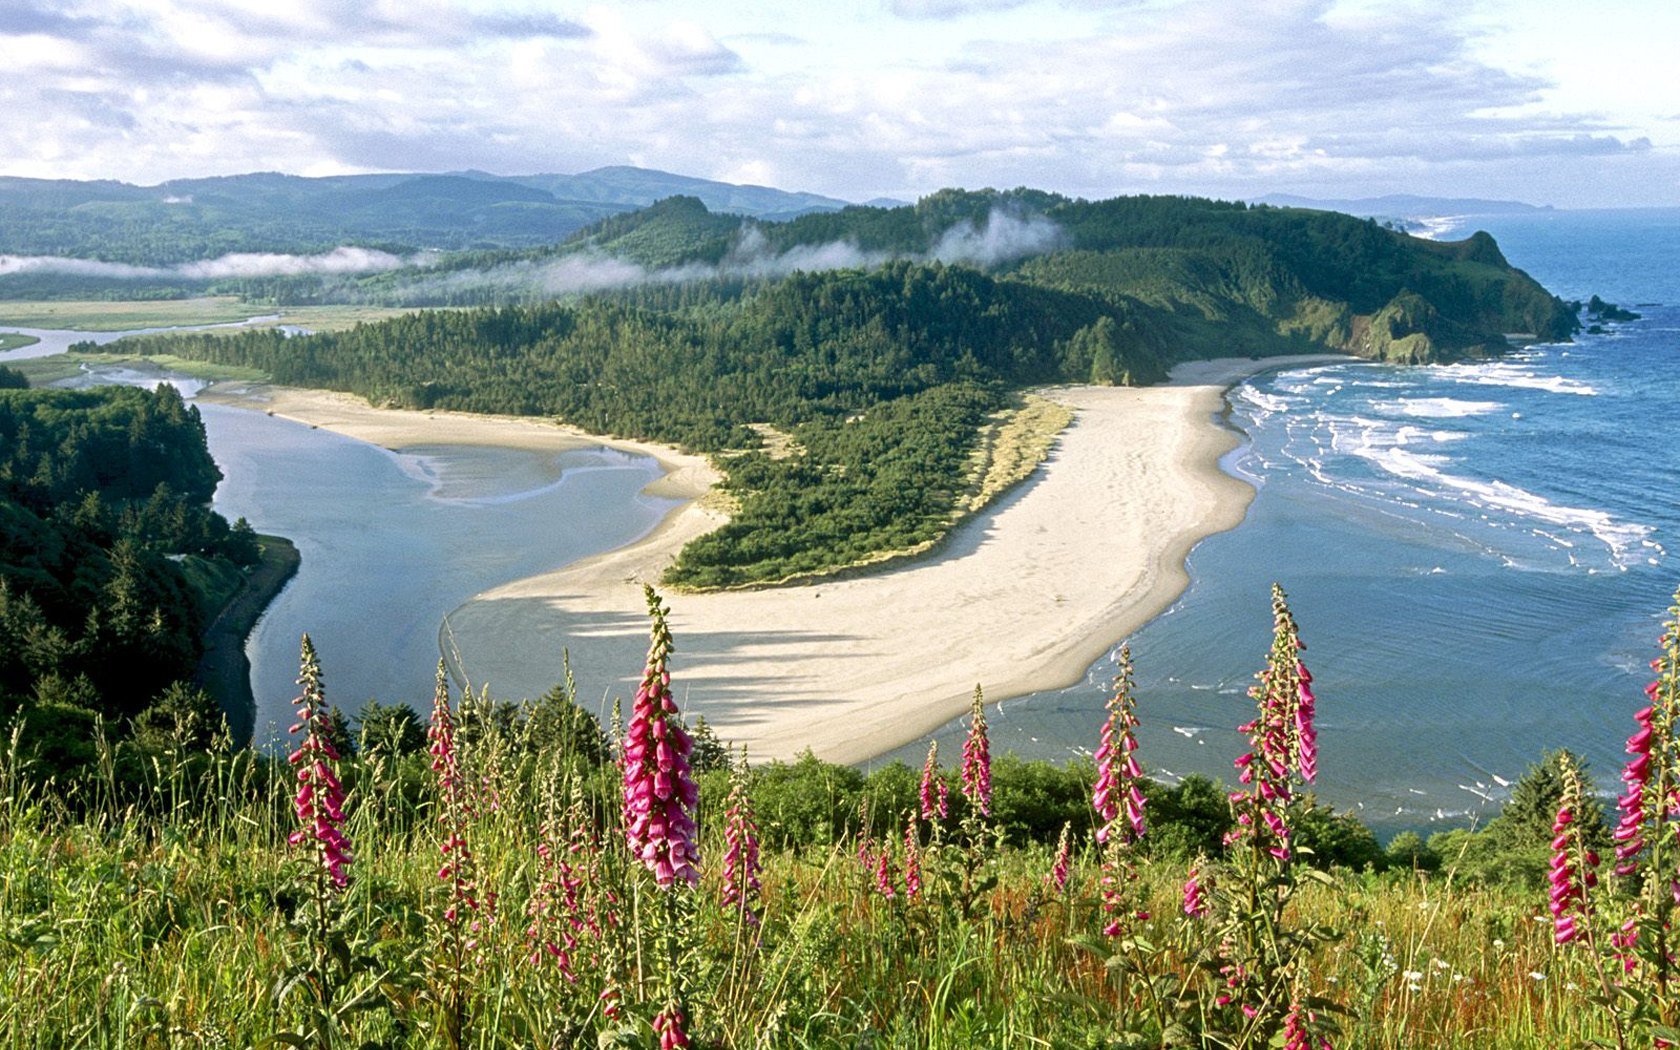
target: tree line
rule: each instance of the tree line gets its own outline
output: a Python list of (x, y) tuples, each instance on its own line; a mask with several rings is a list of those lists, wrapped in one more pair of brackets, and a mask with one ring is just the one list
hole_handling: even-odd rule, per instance
[(95, 723), (104, 720), (120, 738), (167, 721), (196, 720), (208, 734), (215, 708), (210, 699), (187, 685), (199, 660), (206, 621), (239, 584), (240, 568), (258, 559), (256, 538), (244, 520), (231, 525), (207, 505), (221, 474), (209, 454), (200, 415), (169, 386), (153, 391), (117, 387), (80, 391), (0, 389), (0, 640), (0, 725), (23, 724), (21, 746), (51, 772), (84, 761), (93, 745)]

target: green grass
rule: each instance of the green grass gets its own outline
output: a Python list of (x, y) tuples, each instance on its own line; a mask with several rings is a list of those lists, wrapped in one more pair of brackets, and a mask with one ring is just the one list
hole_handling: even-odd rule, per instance
[[(276, 984), (310, 953), (293, 920), (301, 910), (297, 855), (287, 848), (289, 785), (261, 777), (253, 764), (226, 759), (198, 789), (166, 762), (158, 766), (154, 794), (173, 810), (109, 809), (75, 821), (56, 815), (49, 799), (12, 791), (0, 820), (0, 1047), (255, 1046), (300, 1022), (295, 1000), (276, 1004)], [(764, 927), (756, 945), (715, 901), (723, 843), (714, 799), (700, 891), (683, 895), (693, 944), (690, 1019), (704, 1046), (831, 1047), (931, 1047), (1105, 1046), (1140, 1006), (1084, 944), (1101, 943), (1097, 861), (1088, 851), (1076, 857), (1069, 893), (1053, 894), (1042, 885), (1050, 860), (1044, 848), (1005, 849), (992, 864), (999, 882), (968, 921), (932, 890), (916, 902), (874, 894), (849, 841), (829, 849), (766, 851)], [(1588, 976), (1576, 955), (1554, 951), (1539, 894), (1464, 888), (1443, 877), (1342, 875), (1336, 887), (1308, 886), (1297, 896), (1298, 921), (1326, 922), (1340, 934), (1310, 961), (1319, 991), (1352, 1012), (1339, 1047), (1541, 1050), (1571, 1044), (1595, 1030), (1579, 996)], [(443, 1047), (429, 932), (441, 906), (437, 847), (429, 820), (390, 803), (418, 770), (366, 770), (353, 789), (349, 832), (358, 850), (351, 890), (336, 904), (367, 959), (359, 980), (383, 1005), (351, 1019), (343, 1045)], [(474, 1005), (469, 1046), (595, 1045), (594, 1030), (616, 1030), (591, 1011), (599, 981), (579, 947), (580, 986), (528, 963), (527, 914), (535, 883), (544, 799), (520, 792), (478, 819), (471, 832), (480, 888), (498, 893), (493, 916), (485, 909), (466, 991)], [(1138, 932), (1156, 945), (1176, 944), (1187, 924), (1177, 912), (1183, 866), (1157, 862), (1142, 868), (1141, 894), (1151, 917)], [(651, 1017), (661, 994), (652, 973), (659, 937), (637, 933), (625, 992), (631, 1028)], [(655, 898), (644, 886), (622, 903), (650, 926)]]
[(37, 337), (16, 333), (0, 332), (0, 353), (20, 349), (40, 342)]
[(71, 300), (0, 301), (0, 325), (59, 330), (94, 331), (120, 331), (132, 329), (224, 324), (262, 317), (279, 317), (264, 324), (293, 324), (319, 331), (334, 331), (412, 311), (381, 307), (347, 305), (276, 307), (249, 303), (232, 296), (174, 300), (140, 301)]
[[(1364, 871), (1307, 866), (1339, 855), (1296, 774), (1263, 771), (1233, 797), (1230, 816), (1256, 830), (1224, 838), (1187, 794), (1149, 786), (1149, 832), (1134, 842), (1123, 818), (1101, 853), (1091, 837), (1090, 764), (1062, 770), (1000, 760), (988, 814), (946, 769), (952, 813), (927, 820), (917, 801), (938, 794), (900, 763), (864, 776), (809, 757), (730, 776), (717, 741), (697, 726), (699, 882), (661, 889), (625, 843), (623, 775), (568, 682), (523, 713), (479, 697), (452, 705), (453, 734), (428, 751), (412, 718), (384, 749), (336, 763), (346, 791), (341, 824), (355, 858), (344, 890), (331, 890), (295, 814), (337, 792), (326, 773), (310, 773), (320, 793), (293, 803), (307, 768), (221, 747), (194, 751), (162, 727), (110, 750), (96, 731), (91, 760), (60, 783), (32, 781), (28, 749), (0, 746), (0, 1048), (232, 1046), (377, 1047), (656, 1047), (651, 1020), (679, 1000), (697, 1048), (1177, 1048), (1267, 1050), (1282, 1045), (1285, 1013), (1336, 1022), (1338, 1050), (1539, 1050), (1583, 1046), (1650, 1046), (1662, 1027), (1636, 1028), (1633, 1042), (1610, 1030), (1610, 1002), (1641, 1026), (1680, 1013), (1665, 964), (1671, 815), (1640, 827), (1656, 836), (1638, 861), (1643, 891), (1606, 878), (1577, 920), (1605, 937), (1631, 914), (1645, 915), (1631, 975), (1602, 940), (1557, 945), (1544, 885), (1523, 886), (1515, 869), (1474, 881), (1470, 844), (1441, 850), (1423, 870), (1374, 862)], [(1549, 836), (1589, 820), (1567, 762), (1558, 759), (1565, 819), (1537, 767), (1519, 783), (1497, 825), (1512, 861), (1569, 849), (1584, 870), (1592, 830)], [(731, 829), (749, 798), (765, 841), (757, 925), (721, 900)], [(1680, 684), (1680, 602), (1667, 623), (1654, 695), (1666, 779)], [(1071, 798), (1069, 881), (1053, 886), (1051, 849), (1019, 829), (1060, 794)], [(1285, 608), (1256, 701), (1268, 718), (1298, 667)], [(645, 693), (630, 738), (661, 742), (627, 766), (678, 784), (669, 720), (651, 730)], [(312, 659), (301, 676), (313, 733), (334, 736)], [(1186, 915), (1183, 886), (1194, 866), (1208, 911)], [(665, 690), (663, 654), (654, 656), (643, 689)], [(920, 860), (919, 893), (906, 878), (912, 843)], [(1203, 782), (1203, 802), (1225, 805), (1224, 788)], [(1257, 830), (1281, 820), (1292, 833), (1265, 839)], [(1129, 718), (1123, 685), (1109, 718)], [(671, 642), (657, 618), (653, 653)]]
[(127, 329), (225, 323), (243, 320), (274, 311), (244, 303), (234, 296), (148, 301), (22, 301), (0, 302), (0, 324), (43, 329), (90, 331), (118, 331)]
[(266, 376), (255, 369), (220, 365), (169, 356), (129, 357), (110, 353), (91, 355), (66, 353), (14, 362), (7, 367), (23, 373), (33, 386), (43, 386), (78, 375), (84, 364), (93, 367), (123, 367), (145, 372), (165, 372), (214, 381), (224, 380), (250, 382), (261, 382)]

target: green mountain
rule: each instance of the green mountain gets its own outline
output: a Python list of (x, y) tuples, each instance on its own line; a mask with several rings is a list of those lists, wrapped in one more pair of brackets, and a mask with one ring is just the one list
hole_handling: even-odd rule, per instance
[[(698, 588), (770, 583), (833, 571), (937, 541), (965, 505), (985, 431), (1027, 386), (1065, 382), (1142, 384), (1160, 380), (1176, 360), (1337, 350), (1403, 362), (1437, 361), (1501, 353), (1507, 331), (1567, 338), (1575, 314), (1506, 260), (1486, 233), (1452, 244), (1424, 241), (1345, 215), (1170, 197), (1137, 197), (1090, 203), (1036, 192), (950, 191), (895, 209), (857, 207), (775, 223), (713, 213), (698, 199), (679, 197), (592, 225), (553, 249), (477, 254), (418, 271), (392, 271), (336, 289), (316, 279), (311, 291), (381, 295), (393, 301), (511, 301), (515, 305), (423, 312), (344, 332), (297, 338), (261, 331), (122, 340), (110, 352), (166, 354), (258, 369), (284, 383), (349, 391), (381, 404), (558, 417), (596, 432), (655, 439), (714, 454), (738, 508), (729, 525), (685, 549), (667, 582)], [(764, 425), (785, 432), (797, 454), (776, 458), (760, 448)], [(247, 293), (298, 294), (297, 280), (250, 283)], [(566, 279), (576, 290), (558, 300), (552, 293)]]
[[(854, 207), (774, 223), (712, 213), (696, 198), (676, 198), (589, 226), (558, 247), (520, 255), (523, 265), (578, 256), (631, 262), (647, 270), (771, 280), (796, 270), (878, 265), (889, 259), (965, 263), (1011, 281), (1083, 296), (1153, 332), (1180, 357), (1275, 353), (1336, 349), (1380, 359), (1421, 362), (1497, 353), (1506, 345), (1505, 332), (1565, 339), (1576, 325), (1573, 312), (1505, 259), (1492, 238), (1483, 232), (1457, 243), (1420, 239), (1343, 214), (1173, 197), (1126, 197), (1092, 203), (1029, 190), (1003, 192), (946, 190), (898, 208)], [(478, 258), (473, 265), (492, 271), (513, 257)], [(402, 287), (399, 273), (377, 279), (387, 287)]]
[(318, 253), (347, 243), (407, 252), (426, 249), (512, 248), (551, 244), (591, 223), (678, 194), (692, 194), (714, 210), (774, 218), (845, 206), (845, 202), (815, 195), (730, 184), (631, 167), (609, 167), (577, 175), (496, 176), (480, 172), (448, 174), (387, 174), (310, 178), (272, 173), (176, 180), (149, 187), (109, 181), (88, 182), (0, 177), (0, 254), (62, 256), (144, 266), (168, 266), (235, 252)]
[(772, 219), (788, 218), (814, 211), (835, 210), (849, 206), (849, 202), (811, 193), (790, 192), (763, 186), (733, 184), (629, 166), (609, 166), (575, 175), (541, 175), (512, 177), (510, 181), (544, 190), (557, 198), (618, 204), (630, 208), (643, 207), (672, 196), (690, 196), (702, 201), (709, 210)]

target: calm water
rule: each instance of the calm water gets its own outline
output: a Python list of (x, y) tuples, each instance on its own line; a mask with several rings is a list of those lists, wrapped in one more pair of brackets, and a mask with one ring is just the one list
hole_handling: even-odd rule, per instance
[(172, 331), (200, 331), (217, 328), (238, 327), (253, 323), (273, 320), (272, 316), (252, 317), (246, 321), (211, 325), (137, 329), (124, 331), (94, 332), (24, 328), (15, 326), (0, 326), (0, 331), (16, 333), (35, 337), (38, 342), (22, 348), (0, 354), (0, 363), (45, 357), (65, 352), (73, 343), (90, 342), (102, 345), (112, 342), (125, 336), (153, 334)]
[[(1178, 604), (1130, 639), (1139, 668), (1145, 753), (1158, 775), (1227, 774), (1242, 742), (1231, 727), (1249, 717), (1244, 690), (1268, 648), (1268, 586), (1275, 578), (1289, 589), (1319, 686), (1322, 727), (1321, 796), (1387, 829), (1463, 820), (1492, 806), (1542, 749), (1566, 745), (1589, 757), (1605, 781), (1613, 777), (1666, 603), (1680, 576), (1680, 275), (1680, 210), (1546, 214), (1465, 221), (1453, 235), (1487, 227), (1513, 262), (1568, 299), (1597, 294), (1643, 311), (1645, 319), (1569, 345), (1531, 347), (1496, 363), (1435, 369), (1349, 364), (1264, 377), (1232, 393), (1230, 420), (1248, 439), (1225, 463), (1259, 489), (1245, 524), (1199, 545), (1188, 562), (1193, 582)], [(299, 633), (309, 629), (323, 653), (330, 696), (351, 708), (368, 698), (425, 703), (443, 615), (479, 590), (633, 540), (655, 524), (667, 504), (637, 495), (657, 467), (604, 451), (552, 458), (480, 449), (419, 449), (400, 455), (253, 412), (203, 405), (212, 449), (226, 474), (217, 509), (298, 541), (305, 567), (260, 624), (251, 641), (259, 729), (286, 721)], [(1009, 701), (991, 720), (999, 748), (1059, 759), (1092, 746), (1111, 667), (1101, 661), (1077, 688)], [(963, 730), (955, 723), (939, 734), (949, 757)], [(58, 350), (83, 334), (44, 333)], [(919, 764), (925, 739), (896, 753)], [(54, 352), (45, 344), (8, 357)]]
[[(674, 503), (639, 493), (661, 474), (656, 461), (603, 448), (556, 455), (458, 446), (415, 447), (398, 454), (329, 432), (241, 409), (201, 404), (213, 454), (227, 476), (216, 493), (215, 508), (230, 518), (244, 516), (260, 530), (291, 537), (302, 553), (301, 570), (263, 616), (248, 642), (259, 743), (289, 722), (301, 633), (310, 632), (323, 662), (329, 698), (352, 711), (371, 698), (429, 709), (442, 618), (477, 593), (633, 541), (648, 532)], [(554, 652), (555, 681), (560, 679), (560, 652)], [(487, 682), (495, 692), (493, 668)]]
[[(257, 744), (270, 741), (290, 723), (301, 634), (309, 632), (322, 658), (328, 698), (352, 713), (370, 698), (429, 709), (442, 618), (478, 592), (634, 541), (652, 528), (674, 502), (640, 494), (661, 473), (655, 460), (601, 448), (559, 454), (460, 446), (415, 447), (398, 453), (248, 409), (200, 403), (211, 452), (224, 474), (213, 505), (231, 520), (243, 515), (260, 531), (288, 536), (303, 554), (299, 572), (267, 610), (249, 639)], [(190, 398), (204, 386), (201, 381), (112, 366), (66, 381), (63, 385), (172, 383)], [(127, 333), (34, 332), (43, 342), (0, 360), (59, 352), (85, 337), (105, 342)], [(552, 653), (558, 681), (561, 654)]]
[[(1351, 364), (1263, 377), (1232, 392), (1230, 422), (1248, 438), (1224, 465), (1257, 486), (1258, 495), (1243, 525), (1199, 545), (1188, 561), (1193, 584), (1175, 607), (1130, 638), (1138, 668), (1143, 747), (1153, 770), (1169, 778), (1193, 771), (1227, 777), (1243, 743), (1232, 727), (1250, 716), (1245, 690), (1269, 646), (1268, 585), (1275, 579), (1289, 591), (1318, 684), (1322, 733), (1320, 797), (1389, 830), (1492, 813), (1508, 785), (1546, 748), (1567, 746), (1587, 756), (1603, 781), (1612, 781), (1647, 674), (1661, 615), (1680, 578), (1680, 280), (1680, 210), (1553, 214), (1465, 221), (1453, 236), (1488, 227), (1511, 260), (1565, 298), (1604, 297), (1642, 310), (1645, 319), (1567, 345), (1530, 347), (1495, 363), (1433, 369)], [(1105, 659), (1075, 688), (1009, 701), (991, 722), (997, 744), (1031, 757), (1065, 757), (1093, 746), (1112, 667)], [(953, 756), (963, 728), (955, 723), (939, 733), (943, 753)], [(894, 754), (919, 763), (926, 739)]]

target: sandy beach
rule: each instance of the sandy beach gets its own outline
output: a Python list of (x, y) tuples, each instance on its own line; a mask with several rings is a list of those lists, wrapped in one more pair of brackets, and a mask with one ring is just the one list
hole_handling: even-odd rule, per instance
[[(1029, 480), (959, 527), (937, 554), (867, 576), (772, 590), (667, 596), (676, 643), (672, 681), (687, 713), (704, 715), (723, 739), (747, 745), (756, 759), (790, 759), (808, 747), (824, 759), (853, 763), (883, 753), (936, 728), (965, 711), (976, 683), (992, 702), (1073, 683), (1118, 642), (1168, 607), (1188, 584), (1183, 560), (1199, 539), (1239, 524), (1254, 493), (1216, 466), (1238, 437), (1215, 421), (1230, 385), (1261, 370), (1347, 359), (1316, 355), (1262, 360), (1230, 359), (1180, 365), (1168, 384), (1149, 388), (1067, 387), (1044, 392), (1077, 413), (1047, 461)], [(717, 477), (704, 459), (648, 443), (601, 439), (564, 426), (523, 418), (379, 409), (347, 394), (228, 384), (207, 397), (271, 412), (393, 449), (442, 444), (491, 445), (553, 451), (604, 444), (655, 456), (668, 473), (653, 489), (685, 501), (639, 543), (486, 592), (449, 614), (439, 640), (458, 678), (509, 699), (535, 697), (555, 683), (562, 650), (569, 650), (584, 703), (604, 710), (614, 696), (630, 697), (641, 669), (647, 637), (641, 582), (655, 581), (685, 543), (723, 521), (700, 498)]]
[(666, 474), (646, 490), (651, 494), (690, 501), (703, 495), (720, 477), (703, 456), (686, 454), (668, 446), (625, 439), (605, 438), (551, 421), (524, 417), (376, 408), (357, 396), (336, 392), (223, 381), (197, 394), (197, 400), (265, 410), (272, 415), (316, 426), (392, 450), (435, 445), (489, 446), (555, 453), (603, 445), (652, 457), (659, 461)]
[[(1077, 411), (1047, 463), (1031, 479), (958, 529), (937, 556), (864, 577), (772, 590), (668, 596), (676, 644), (672, 680), (686, 712), (704, 715), (724, 739), (747, 745), (756, 759), (790, 759), (807, 748), (829, 761), (858, 762), (905, 743), (964, 712), (977, 682), (992, 701), (1071, 684), (1116, 643), (1168, 607), (1188, 583), (1183, 561), (1196, 541), (1240, 522), (1253, 493), (1247, 485), (1219, 471), (1217, 461), (1238, 439), (1214, 420), (1231, 383), (1263, 370), (1346, 358), (1317, 357), (1201, 362), (1179, 366), (1169, 385), (1147, 388), (1072, 387), (1048, 392)], [(633, 692), (647, 644), (641, 580), (654, 581), (684, 543), (717, 525), (717, 515), (692, 502), (675, 510), (653, 534), (632, 546), (486, 592), (449, 615), (444, 637), (457, 673), (503, 697), (536, 696), (551, 685), (561, 649), (569, 649), (583, 700), (591, 705)]]

